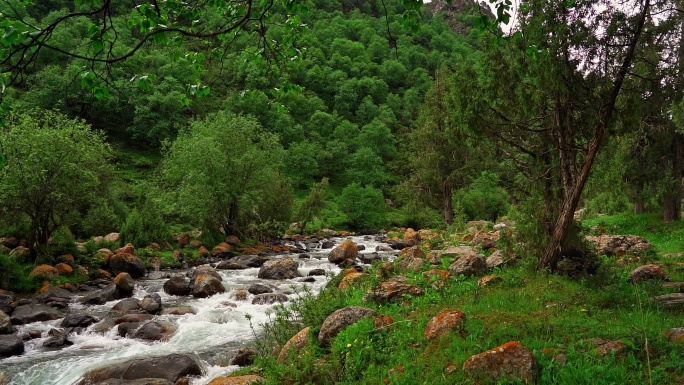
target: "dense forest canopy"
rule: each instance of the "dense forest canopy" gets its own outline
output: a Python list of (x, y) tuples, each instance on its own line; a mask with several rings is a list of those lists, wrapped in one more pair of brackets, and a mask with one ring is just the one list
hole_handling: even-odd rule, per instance
[[(682, 131), (682, 12), (675, 0), (629, 1), (619, 8), (608, 1), (523, 2), (514, 10), (510, 1), (493, 1), (494, 16), (466, 1), (424, 4), (414, 1), (276, 1), (142, 2), (133, 8), (128, 0), (1, 2), (2, 107), (6, 122), (2, 136), (22, 131), (24, 125), (58, 113), (69, 119), (82, 119), (104, 135), (113, 149), (117, 178), (107, 178), (99, 200), (74, 206), (49, 228), (64, 227), (80, 238), (116, 229), (145, 243), (169, 236), (168, 222), (201, 228), (212, 241), (230, 232), (258, 240), (283, 231), (294, 221), (302, 232), (328, 226), (363, 230), (394, 226), (439, 227), (477, 219), (496, 220), (508, 215), (518, 221), (542, 267), (553, 269), (562, 256), (584, 251), (574, 240), (573, 213), (583, 207), (594, 213), (661, 211), (665, 221), (681, 220), (683, 153)], [(29, 212), (10, 203), (11, 195), (0, 196), (0, 215), (7, 219), (0, 232), (26, 236), (37, 225)], [(9, 178), (17, 161), (3, 146), (0, 182)], [(516, 27), (505, 37), (497, 23), (509, 21), (515, 11)]]

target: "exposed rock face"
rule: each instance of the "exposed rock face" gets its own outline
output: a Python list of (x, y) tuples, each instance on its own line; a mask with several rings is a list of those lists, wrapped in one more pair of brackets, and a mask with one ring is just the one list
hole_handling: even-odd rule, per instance
[(164, 283), (163, 288), (164, 292), (170, 295), (179, 296), (185, 296), (190, 294), (191, 290), (190, 283), (185, 277), (179, 275), (172, 277)]
[(474, 275), (478, 275), (482, 274), (487, 271), (486, 259), (484, 255), (478, 254), (469, 254), (461, 257), (448, 267), (451, 274), (458, 275), (463, 275), (467, 277)]
[(338, 264), (342, 263), (346, 260), (355, 260), (358, 255), (358, 249), (356, 244), (352, 240), (347, 239), (338, 246), (333, 249), (328, 255), (328, 259), (331, 263)]
[(330, 314), (325, 320), (322, 325), (318, 335), (318, 339), (322, 344), (327, 345), (343, 329), (357, 322), (365, 316), (376, 314), (376, 311), (368, 308), (356, 306), (348, 307), (347, 308), (339, 309)]
[(298, 264), (292, 258), (288, 257), (269, 261), (264, 264), (259, 271), (258, 277), (264, 279), (273, 279), (277, 280), (297, 278), (302, 276), (297, 270)]
[(408, 278), (401, 276), (393, 277), (387, 281), (383, 282), (377, 287), (371, 288), (365, 296), (367, 300), (371, 300), (377, 303), (382, 303), (397, 302), (402, 300), (404, 295), (420, 296), (424, 293), (423, 289), (417, 286), (404, 283)]
[(586, 239), (592, 243), (593, 243), (598, 253), (611, 256), (614, 255), (621, 256), (627, 253), (639, 253), (651, 249), (652, 246), (648, 240), (642, 237), (634, 235), (603, 235), (599, 236), (587, 236)]
[(445, 335), (451, 332), (457, 332), (463, 335), (465, 331), (466, 316), (464, 312), (459, 310), (447, 310), (434, 317), (429, 321), (424, 334), (425, 338), (429, 340), (435, 339)]
[(148, 378), (163, 379), (174, 383), (180, 378), (192, 375), (198, 376), (202, 374), (201, 368), (195, 360), (189, 356), (178, 354), (172, 354), (167, 356), (141, 359), (136, 359), (90, 371), (78, 382), (78, 385), (96, 384), (111, 379), (129, 380), (150, 379)]
[(282, 363), (287, 359), (288, 355), (300, 350), (308, 346), (308, 338), (311, 328), (312, 327), (306, 327), (293, 336), (283, 347), (280, 352), (277, 359), (277, 363)]
[(6, 335), (0, 335), (0, 357), (8, 357), (16, 355), (21, 355), (24, 351), (24, 345), (22, 340), (17, 335), (11, 334)]
[(64, 317), (64, 314), (58, 310), (43, 304), (27, 304), (29, 305), (18, 306), (11, 315), (11, 320), (13, 324), (25, 324), (40, 321), (46, 321), (58, 319)]
[(135, 287), (135, 283), (133, 279), (129, 273), (122, 272), (118, 274), (113, 281), (117, 289), (122, 296), (129, 297), (132, 295)]
[(495, 382), (504, 377), (521, 381), (525, 383), (535, 383), (539, 375), (538, 364), (536, 359), (532, 352), (516, 341), (512, 341), (498, 347), (473, 356), (467, 359), (463, 365), (464, 370), (468, 376), (476, 380), (486, 380)]
[(646, 265), (640, 266), (635, 269), (630, 273), (629, 278), (632, 283), (639, 283), (647, 281), (655, 280), (668, 281), (669, 279), (668, 275), (663, 270), (660, 266), (653, 264), (648, 264)]
[(225, 289), (221, 282), (213, 276), (201, 274), (195, 279), (194, 284), (192, 291), (193, 297), (198, 298), (205, 298), (216, 294), (225, 292)]
[(55, 267), (48, 265), (38, 265), (30, 272), (29, 277), (37, 279), (49, 279), (57, 277), (59, 275), (59, 271)]
[(131, 253), (121, 252), (113, 255), (109, 261), (109, 266), (110, 270), (113, 274), (128, 273), (133, 278), (140, 278), (144, 276), (146, 272), (146, 269), (141, 259)]

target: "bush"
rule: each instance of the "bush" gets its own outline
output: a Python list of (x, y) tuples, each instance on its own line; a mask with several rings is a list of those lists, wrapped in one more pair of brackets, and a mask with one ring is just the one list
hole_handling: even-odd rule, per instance
[(347, 223), (352, 229), (357, 230), (382, 227), (386, 222), (386, 204), (381, 190), (369, 186), (363, 187), (356, 183), (352, 183), (343, 189), (338, 199), (338, 204), (340, 209), (347, 217)]
[(508, 194), (506, 190), (499, 186), (499, 176), (493, 172), (483, 171), (477, 179), (472, 182), (469, 187), (458, 190), (454, 196), (454, 207), (462, 207), (465, 215), (471, 220), (487, 220), (494, 221), (501, 216), (506, 215), (510, 207), (508, 200)]
[(41, 285), (29, 277), (33, 265), (25, 265), (16, 260), (15, 258), (5, 254), (0, 253), (0, 288), (11, 291), (18, 292), (33, 292)]
[(143, 208), (142, 211), (134, 209), (129, 213), (124, 224), (121, 229), (120, 234), (123, 244), (130, 243), (137, 247), (144, 247), (153, 242), (161, 242), (170, 240), (170, 234), (161, 216), (153, 210), (148, 208)]

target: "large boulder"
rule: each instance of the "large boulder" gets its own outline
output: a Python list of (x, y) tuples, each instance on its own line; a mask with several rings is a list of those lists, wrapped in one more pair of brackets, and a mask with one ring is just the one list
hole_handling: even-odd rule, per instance
[(174, 354), (164, 356), (130, 360), (125, 362), (111, 365), (88, 372), (83, 377), (76, 385), (98, 384), (107, 380), (114, 379), (129, 380), (150, 379), (148, 378), (163, 379), (175, 383), (182, 377), (202, 375), (202, 371), (197, 361), (188, 355)]
[(13, 308), (13, 303), (15, 299), (15, 296), (13, 292), (5, 291), (0, 290), (0, 310), (8, 314), (12, 312)]
[(105, 304), (107, 302), (122, 298), (115, 284), (110, 284), (104, 288), (87, 294), (78, 301), (84, 304), (99, 305)]
[(614, 255), (621, 256), (627, 253), (639, 253), (651, 249), (651, 245), (649, 241), (642, 237), (634, 235), (601, 235), (599, 236), (587, 236), (586, 239), (594, 245), (598, 253), (610, 256)]
[(461, 336), (465, 331), (466, 316), (463, 311), (457, 310), (447, 310), (434, 317), (428, 322), (424, 335), (426, 339), (431, 340), (441, 337), (452, 332), (458, 332)]
[(35, 295), (33, 298), (34, 300), (49, 306), (60, 307), (65, 307), (70, 303), (72, 298), (75, 295), (71, 291), (53, 286), (49, 284), (46, 288), (42, 289), (40, 294)]
[(14, 329), (10, 318), (4, 311), (0, 310), (0, 334), (12, 334), (14, 331)]
[(22, 340), (17, 335), (13, 334), (7, 335), (0, 335), (0, 357), (8, 357), (16, 355), (21, 355), (24, 351), (24, 345)]
[(404, 234), (403, 241), (404, 245), (408, 247), (416, 246), (421, 240), (420, 233), (411, 228), (408, 228)]
[(277, 358), (277, 363), (283, 363), (287, 358), (291, 354), (304, 348), (308, 346), (308, 339), (311, 327), (306, 327), (300, 331), (292, 337), (288, 341), (282, 348)]
[(191, 278), (191, 280), (194, 281), (201, 275), (209, 275), (215, 278), (219, 281), (223, 281), (221, 276), (214, 268), (209, 265), (202, 265), (197, 267), (192, 271)]
[(129, 273), (122, 272), (115, 277), (113, 281), (119, 293), (124, 297), (130, 297), (133, 293), (135, 286), (135, 282)]
[(84, 314), (68, 314), (62, 321), (59, 326), (66, 329), (68, 333), (74, 332), (79, 333), (92, 324), (96, 323), (100, 320), (90, 315)]
[(177, 327), (171, 323), (158, 321), (148, 321), (135, 330), (130, 336), (132, 338), (150, 341), (166, 341), (177, 331)]
[(18, 306), (11, 315), (11, 320), (13, 324), (26, 324), (39, 321), (47, 321), (59, 319), (64, 317), (64, 314), (60, 311), (44, 304), (28, 304), (26, 305)]
[(234, 255), (233, 251), (231, 246), (224, 242), (220, 243), (220, 244), (213, 248), (211, 253), (214, 258), (225, 259), (227, 259), (233, 257)]
[(254, 374), (247, 374), (243, 375), (239, 375), (223, 377), (218, 377), (213, 379), (208, 385), (246, 385), (257, 384), (261, 383), (265, 380), (262, 376)]
[(119, 302), (112, 307), (112, 311), (121, 313), (126, 314), (137, 312), (141, 310), (140, 304), (140, 300), (133, 298), (128, 298)]
[(56, 277), (59, 275), (59, 271), (54, 266), (46, 265), (37, 266), (30, 272), (29, 277), (41, 280), (51, 279)]
[(256, 295), (252, 301), (252, 304), (257, 305), (268, 305), (273, 304), (277, 302), (283, 303), (288, 301), (288, 297), (284, 294), (267, 293), (263, 294)]
[(55, 267), (59, 275), (64, 276), (69, 276), (74, 273), (73, 272), (73, 268), (69, 265), (65, 263), (58, 263)]
[(328, 260), (332, 263), (336, 264), (340, 264), (346, 260), (355, 260), (358, 255), (358, 250), (357, 246), (352, 240), (347, 239), (340, 244), (340, 245), (336, 247), (330, 252), (328, 256)]
[(485, 273), (487, 270), (486, 257), (481, 254), (471, 254), (462, 256), (452, 264), (448, 267), (451, 274), (456, 275), (463, 275), (467, 277), (474, 275), (479, 275)]
[(629, 274), (629, 278), (632, 283), (641, 283), (641, 282), (657, 280), (664, 281), (670, 280), (667, 274), (659, 265), (653, 264), (648, 264), (646, 265), (640, 266), (635, 269)]
[(257, 295), (261, 294), (272, 293), (273, 289), (270, 287), (266, 285), (255, 283), (250, 286), (247, 290), (250, 294)]
[(140, 307), (145, 311), (150, 314), (157, 314), (161, 311), (162, 305), (162, 300), (159, 294), (153, 293), (154, 294), (149, 294), (144, 297), (140, 302)]
[(301, 277), (301, 275), (298, 271), (298, 263), (289, 257), (272, 260), (267, 262), (259, 269), (258, 277), (262, 279), (272, 279), (276, 280), (289, 279)]
[(164, 292), (170, 295), (179, 296), (185, 296), (190, 294), (191, 292), (190, 282), (183, 276), (178, 275), (172, 277), (164, 283), (163, 288)]
[(377, 311), (367, 308), (358, 306), (346, 307), (348, 308), (339, 309), (330, 314), (325, 320), (322, 325), (317, 339), (324, 345), (328, 345), (334, 337), (345, 328), (357, 322), (368, 315), (375, 315)]
[(144, 263), (136, 256), (130, 253), (120, 252), (112, 256), (109, 261), (109, 267), (111, 272), (116, 275), (120, 273), (128, 273), (133, 278), (142, 278), (146, 273), (146, 269)]
[(192, 289), (192, 293), (193, 297), (198, 298), (204, 298), (212, 296), (216, 294), (225, 292), (225, 289), (221, 282), (212, 275), (201, 274), (195, 279), (194, 284)]
[(476, 355), (472, 356), (465, 361), (463, 368), (467, 375), (475, 381), (488, 381), (494, 383), (503, 378), (521, 381), (525, 383), (535, 383), (539, 375), (539, 371), (537, 361), (533, 353), (518, 342), (512, 341), (498, 347)]

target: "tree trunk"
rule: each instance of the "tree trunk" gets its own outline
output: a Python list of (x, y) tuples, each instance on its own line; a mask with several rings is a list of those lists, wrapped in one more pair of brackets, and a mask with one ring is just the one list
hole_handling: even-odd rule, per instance
[(681, 220), (681, 205), (683, 192), (682, 185), (682, 180), (684, 168), (682, 156), (683, 158), (684, 155), (682, 139), (682, 134), (675, 133), (673, 137), (672, 150), (672, 159), (671, 163), (672, 167), (672, 183), (671, 187), (665, 195), (663, 202), (663, 220), (666, 222), (671, 222)]
[(454, 220), (454, 215), (452, 199), (452, 187), (449, 183), (445, 182), (443, 184), (443, 198), (444, 218), (447, 225), (452, 225)]
[(633, 213), (636, 214), (641, 214), (645, 213), (645, 206), (643, 192), (643, 186), (640, 182), (639, 185), (635, 187), (635, 191), (633, 197)]

